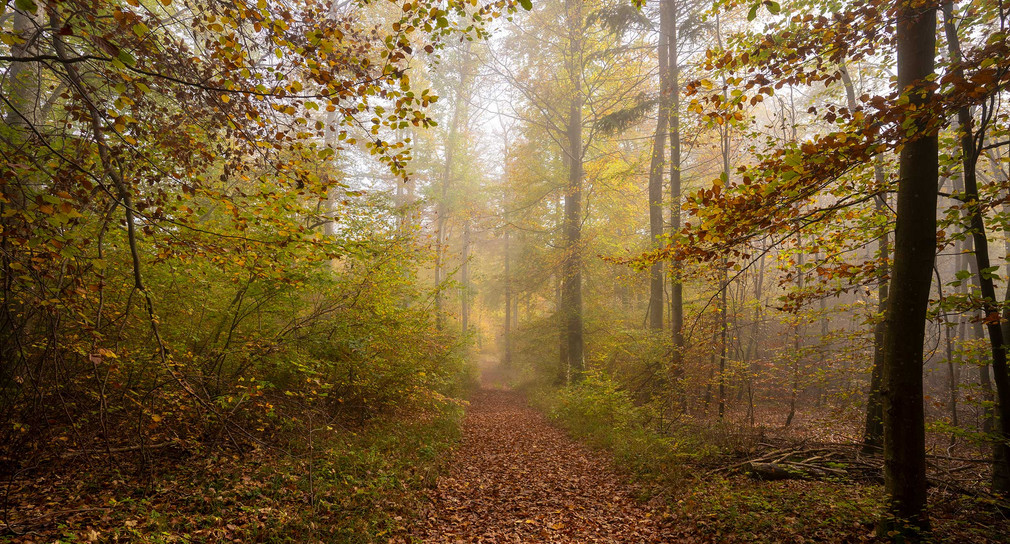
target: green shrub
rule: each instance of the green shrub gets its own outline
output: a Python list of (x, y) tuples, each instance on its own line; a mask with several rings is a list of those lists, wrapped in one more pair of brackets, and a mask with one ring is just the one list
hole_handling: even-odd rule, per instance
[(629, 471), (637, 477), (661, 481), (677, 481), (683, 476), (686, 460), (711, 453), (711, 449), (686, 436), (679, 436), (658, 432), (651, 423), (655, 420), (655, 407), (651, 405), (636, 405), (629, 394), (618, 382), (600, 371), (589, 371), (580, 383), (551, 392), (541, 391), (533, 395), (535, 402), (545, 410), (549, 417), (577, 437), (595, 447), (607, 450), (614, 456), (617, 466)]

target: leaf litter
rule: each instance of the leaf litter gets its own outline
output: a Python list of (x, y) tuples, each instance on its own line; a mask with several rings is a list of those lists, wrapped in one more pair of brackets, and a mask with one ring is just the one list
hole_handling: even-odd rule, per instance
[(578, 443), (553, 426), (538, 412), (528, 406), (521, 395), (515, 392), (483, 389), (475, 392), (463, 423), (463, 437), (447, 473), (429, 493), (430, 505), (417, 516), (407, 538), (407, 542), (440, 543), (650, 543), (677, 540), (661, 504), (636, 501), (632, 488), (623, 482), (603, 456)]

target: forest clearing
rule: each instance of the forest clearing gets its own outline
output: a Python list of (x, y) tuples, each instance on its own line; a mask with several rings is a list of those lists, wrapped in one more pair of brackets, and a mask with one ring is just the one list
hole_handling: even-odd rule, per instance
[(0, 0), (0, 543), (103, 542), (559, 542), (1010, 542), (1010, 110), (1010, 4), (987, 0)]

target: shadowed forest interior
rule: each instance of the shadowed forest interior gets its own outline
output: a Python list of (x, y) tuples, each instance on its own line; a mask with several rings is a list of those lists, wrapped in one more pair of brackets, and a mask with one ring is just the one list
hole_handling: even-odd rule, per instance
[(1010, 4), (981, 0), (714, 0), (1, 0), (0, 29), (0, 542), (1007, 542), (1010, 532), (1010, 149)]

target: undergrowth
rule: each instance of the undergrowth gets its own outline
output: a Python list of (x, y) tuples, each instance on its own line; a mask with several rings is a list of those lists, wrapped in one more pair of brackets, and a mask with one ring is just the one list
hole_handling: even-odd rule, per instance
[[(145, 487), (137, 485), (136, 466), (130, 461), (111, 466), (68, 465), (47, 473), (46, 477), (12, 491), (8, 514), (11, 526), (0, 543), (62, 542), (175, 542), (196, 543), (230, 541), (277, 543), (292, 542), (335, 542), (358, 543), (384, 542), (402, 529), (415, 507), (421, 490), (433, 484), (446, 450), (458, 440), (462, 406), (450, 402), (422, 413), (385, 418), (359, 429), (320, 426), (314, 430), (312, 448), (302, 444), (299, 450), (258, 449), (242, 454), (220, 449), (214, 451), (182, 450), (156, 452)], [(55, 500), (63, 510), (53, 514), (51, 504)]]
[(540, 390), (531, 394), (534, 402), (553, 420), (581, 440), (595, 447), (607, 450), (615, 458), (615, 464), (638, 478), (670, 484), (678, 482), (687, 475), (685, 471), (689, 464), (719, 454), (717, 446), (698, 434), (661, 432), (656, 427), (666, 427), (653, 405), (637, 405), (618, 382), (599, 372), (589, 372), (580, 384), (557, 390)]
[[(885, 512), (885, 496), (882, 485), (847, 479), (760, 481), (741, 474), (727, 476), (712, 469), (735, 463), (734, 453), (753, 446), (754, 438), (728, 424), (705, 423), (684, 417), (664, 421), (654, 404), (637, 404), (620, 383), (600, 372), (589, 372), (581, 383), (560, 389), (541, 389), (530, 392), (529, 397), (549, 418), (580, 440), (609, 454), (615, 467), (641, 484), (642, 495), (663, 497), (668, 506), (668, 518), (684, 542), (776, 543), (781, 542), (876, 542), (875, 524)], [(990, 507), (975, 500), (933, 488), (930, 500), (934, 542), (1005, 542), (1010, 523)]]

